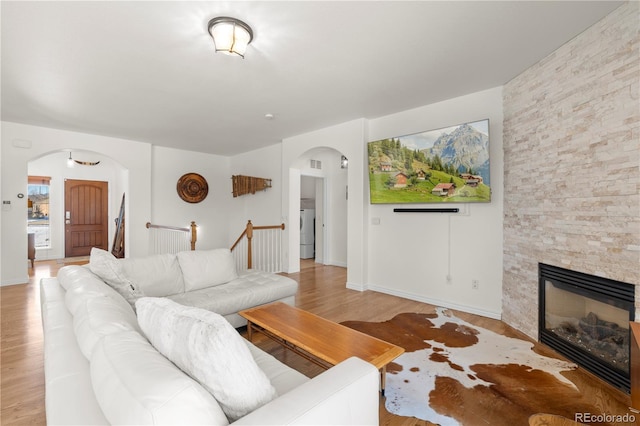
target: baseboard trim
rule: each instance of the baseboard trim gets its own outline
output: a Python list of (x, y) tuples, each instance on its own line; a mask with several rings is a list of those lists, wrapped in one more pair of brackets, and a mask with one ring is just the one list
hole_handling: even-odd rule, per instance
[(359, 291), (361, 292), (367, 290), (366, 286), (360, 284), (349, 282), (346, 283), (346, 288), (353, 290)]
[(0, 284), (1, 287), (8, 286), (21, 284), (25, 284), (29, 283), (29, 279), (28, 275), (21, 279), (20, 278), (16, 279), (11, 279), (3, 281)]
[(437, 299), (411, 293), (388, 288), (369, 284), (366, 289), (399, 297), (420, 302), (473, 314), (497, 320), (501, 320), (501, 312), (490, 311), (478, 308)]

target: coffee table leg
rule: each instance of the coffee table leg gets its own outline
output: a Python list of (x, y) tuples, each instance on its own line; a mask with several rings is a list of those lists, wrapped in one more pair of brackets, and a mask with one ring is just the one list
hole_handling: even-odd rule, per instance
[(381, 377), (380, 379), (381, 393), (383, 397), (385, 395), (386, 377), (386, 366), (384, 366), (380, 369), (380, 373)]
[(247, 321), (247, 335), (248, 341), (252, 342), (252, 325), (251, 321)]

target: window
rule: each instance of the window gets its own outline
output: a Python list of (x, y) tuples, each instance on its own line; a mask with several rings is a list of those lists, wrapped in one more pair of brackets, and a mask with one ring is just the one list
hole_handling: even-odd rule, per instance
[(27, 233), (35, 233), (35, 248), (51, 248), (51, 238), (49, 214), (49, 198), (50, 177), (36, 176), (28, 176), (28, 202)]

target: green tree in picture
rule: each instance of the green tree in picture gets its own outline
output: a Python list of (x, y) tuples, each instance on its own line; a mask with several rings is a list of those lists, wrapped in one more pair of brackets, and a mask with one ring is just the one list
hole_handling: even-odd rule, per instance
[(389, 188), (390, 188), (394, 187), (395, 183), (395, 178), (393, 175), (389, 174), (385, 183), (385, 185)]

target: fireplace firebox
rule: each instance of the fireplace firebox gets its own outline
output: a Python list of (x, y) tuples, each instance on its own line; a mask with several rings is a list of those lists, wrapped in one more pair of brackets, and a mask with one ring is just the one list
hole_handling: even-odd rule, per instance
[(634, 285), (539, 263), (539, 340), (587, 370), (626, 393), (630, 393), (630, 344), (629, 323), (634, 317)]

